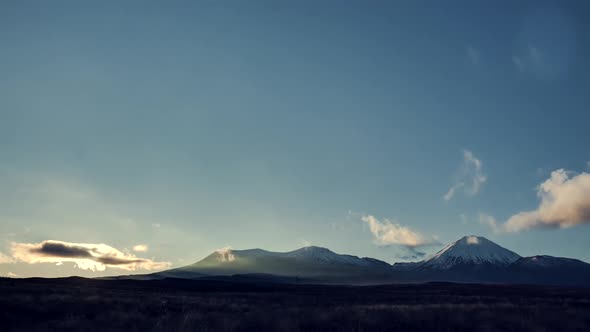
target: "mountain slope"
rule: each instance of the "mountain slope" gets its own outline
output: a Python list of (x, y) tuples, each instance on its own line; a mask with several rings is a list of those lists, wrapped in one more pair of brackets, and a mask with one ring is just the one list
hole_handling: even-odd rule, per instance
[(590, 282), (590, 264), (575, 259), (556, 257), (545, 255), (536, 255), (538, 256), (527, 257), (519, 259), (509, 266), (509, 280), (512, 282), (541, 284), (574, 285), (588, 285)]
[(433, 256), (422, 263), (420, 267), (430, 269), (447, 270), (455, 268), (459, 266), (472, 265), (492, 265), (505, 267), (521, 258), (518, 254), (506, 249), (483, 237), (473, 236), (465, 236), (460, 239), (448, 245)]
[(202, 260), (191, 265), (159, 273), (155, 275), (176, 276), (186, 278), (194, 274), (196, 279), (205, 275), (226, 276), (240, 274), (267, 274), (279, 276), (289, 276), (303, 278), (313, 278), (317, 280), (358, 280), (389, 277), (391, 266), (385, 262), (370, 258), (361, 258), (350, 255), (341, 255), (324, 248), (311, 246), (288, 252), (273, 252), (260, 249), (239, 250), (225, 249), (217, 250)]

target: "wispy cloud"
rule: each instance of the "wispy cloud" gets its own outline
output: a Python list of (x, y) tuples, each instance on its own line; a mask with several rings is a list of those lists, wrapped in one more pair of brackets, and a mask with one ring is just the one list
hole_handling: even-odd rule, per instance
[(480, 57), (481, 59), (480, 53), (477, 49), (470, 45), (470, 46), (467, 47), (467, 55), (469, 59), (472, 64), (477, 65), (480, 63)]
[(138, 244), (133, 247), (133, 251), (138, 252), (147, 252), (148, 250), (148, 246), (144, 244)]
[(501, 233), (502, 231), (496, 220), (493, 216), (482, 213), (480, 213), (479, 216), (479, 222), (484, 225), (488, 226), (495, 233)]
[(149, 259), (139, 258), (131, 254), (126, 254), (112, 247), (105, 244), (73, 243), (52, 240), (49, 240), (38, 243), (31, 244), (27, 243), (11, 243), (12, 256), (17, 260), (31, 264), (42, 263), (55, 263), (60, 264), (64, 262), (74, 262), (78, 268), (87, 270), (98, 271), (103, 271), (108, 267), (126, 270), (156, 270), (170, 267), (170, 262), (156, 262)]
[(443, 196), (444, 201), (450, 201), (456, 194), (459, 189), (463, 189), (463, 192), (467, 195), (472, 196), (477, 194), (487, 179), (486, 175), (483, 172), (483, 164), (470, 150), (463, 150), (463, 161), (457, 173), (455, 182)]
[(439, 244), (434, 238), (427, 237), (413, 230), (406, 226), (403, 226), (394, 221), (387, 219), (380, 220), (371, 215), (366, 215), (361, 218), (368, 226), (374, 238), (375, 244), (383, 246), (392, 245), (398, 245), (412, 250), (421, 247)]
[(444, 200), (447, 201), (451, 200), (454, 196), (456, 191), (465, 185), (463, 182), (461, 182), (452, 186), (447, 192), (443, 197)]
[(533, 45), (530, 45), (521, 52), (512, 56), (512, 62), (515, 67), (519, 73), (534, 73), (538, 74), (539, 72), (544, 70), (548, 65), (544, 55), (539, 48)]
[(536, 210), (523, 211), (513, 215), (504, 224), (497, 224), (494, 218), (488, 216), (480, 221), (488, 225), (496, 232), (517, 232), (530, 229), (539, 228), (566, 228), (582, 224), (590, 224), (590, 174), (584, 172), (570, 177), (570, 173), (562, 169), (551, 172), (551, 177), (537, 187), (537, 195), (540, 201), (539, 205)]
[(525, 66), (525, 62), (524, 61), (520, 56), (514, 55), (512, 58), (512, 62), (519, 72), (524, 72), (526, 68)]

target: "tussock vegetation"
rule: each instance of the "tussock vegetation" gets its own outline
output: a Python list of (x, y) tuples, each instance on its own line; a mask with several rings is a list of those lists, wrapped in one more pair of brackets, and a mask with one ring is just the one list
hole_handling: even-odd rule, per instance
[(70, 278), (63, 279), (0, 280), (0, 317), (3, 331), (114, 331), (297, 331), (394, 331), (417, 330), (440, 331), (590, 331), (590, 289), (557, 288), (553, 287), (438, 284), (358, 287), (292, 285), (208, 283), (176, 280), (148, 281), (107, 281)]

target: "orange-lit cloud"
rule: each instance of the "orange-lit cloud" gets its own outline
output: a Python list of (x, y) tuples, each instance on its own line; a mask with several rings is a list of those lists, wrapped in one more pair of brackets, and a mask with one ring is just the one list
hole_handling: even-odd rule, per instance
[(590, 224), (590, 174), (583, 172), (570, 178), (570, 173), (562, 169), (551, 172), (551, 177), (537, 187), (537, 195), (540, 200), (540, 204), (535, 210), (523, 211), (513, 215), (504, 224), (497, 224), (493, 217), (487, 216), (480, 218), (481, 222), (488, 225), (496, 232), (517, 232), (530, 229), (539, 228), (566, 228), (581, 224)]
[(439, 243), (435, 239), (429, 238), (407, 227), (387, 219), (380, 220), (371, 215), (367, 215), (360, 218), (366, 223), (367, 223), (377, 245), (400, 245), (409, 248), (416, 248), (435, 244)]
[(11, 257), (4, 254), (0, 252), (0, 264), (13, 263), (14, 263), (14, 259)]
[(157, 262), (149, 259), (139, 258), (131, 254), (126, 254), (112, 247), (105, 244), (71, 243), (60, 241), (49, 240), (34, 244), (24, 243), (11, 243), (12, 256), (19, 261), (32, 264), (39, 263), (53, 263), (60, 264), (64, 262), (74, 262), (78, 268), (87, 270), (98, 271), (104, 271), (107, 267), (128, 270), (156, 270), (168, 268), (171, 264), (168, 262)]
[(147, 252), (148, 250), (148, 246), (144, 244), (138, 244), (133, 247), (133, 251), (138, 252)]

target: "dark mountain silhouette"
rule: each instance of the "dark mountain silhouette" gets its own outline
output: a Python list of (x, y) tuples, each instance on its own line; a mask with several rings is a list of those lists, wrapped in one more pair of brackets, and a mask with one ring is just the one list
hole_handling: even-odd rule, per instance
[(350, 284), (419, 283), (437, 281), (483, 283), (551, 284), (558, 285), (590, 285), (590, 264), (574, 259), (545, 256), (523, 257), (483, 237), (475, 236), (465, 236), (445, 247), (431, 257), (418, 262), (388, 264), (377, 259), (338, 254), (326, 248), (311, 246), (288, 252), (275, 252), (258, 249), (239, 250), (225, 249), (218, 250), (194, 264), (152, 274), (114, 277), (118, 279), (153, 279), (174, 278), (212, 280), (230, 280), (244, 282), (313, 283)]

